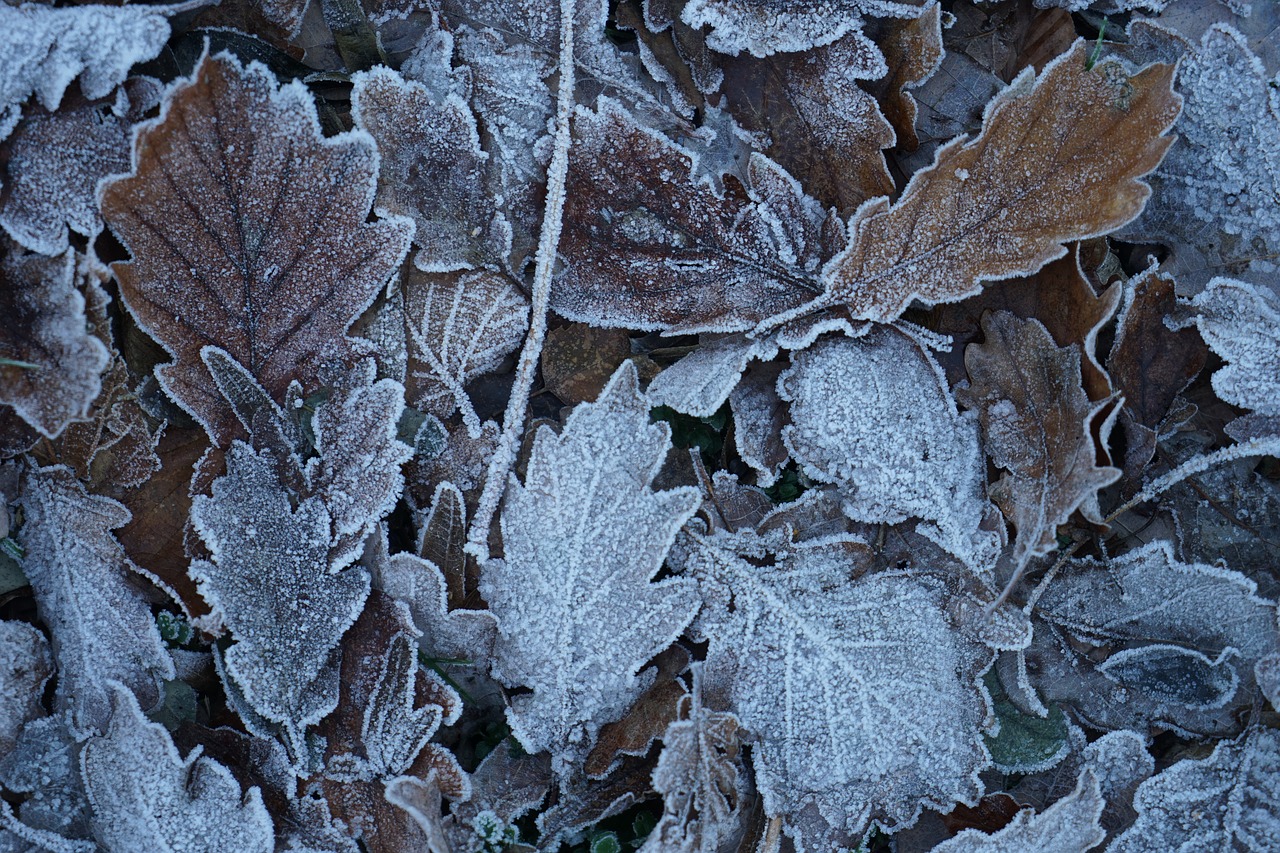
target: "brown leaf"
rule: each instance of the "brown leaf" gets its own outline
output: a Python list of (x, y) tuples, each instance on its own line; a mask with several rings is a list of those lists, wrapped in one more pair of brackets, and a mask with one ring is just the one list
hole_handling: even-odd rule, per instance
[(1126, 398), (1119, 419), (1127, 444), (1124, 466), (1126, 478), (1135, 483), (1154, 454), (1157, 428), (1168, 413), (1176, 396), (1199, 374), (1207, 359), (1208, 349), (1194, 327), (1174, 331), (1165, 326), (1165, 319), (1177, 309), (1173, 278), (1151, 268), (1129, 282), (1124, 307), (1107, 363), (1112, 379)]
[(689, 654), (680, 645), (674, 645), (658, 655), (651, 669), (656, 675), (653, 684), (639, 696), (621, 720), (608, 723), (601, 727), (598, 741), (586, 758), (584, 769), (588, 777), (596, 779), (605, 777), (623, 755), (643, 756), (654, 741), (662, 737), (669, 724), (676, 720), (680, 701), (688, 692), (679, 677), (689, 666)]
[(437, 486), (430, 506), (421, 525), (417, 548), (419, 556), (432, 562), (440, 571), (445, 580), (448, 610), (452, 610), (470, 606), (467, 597), (477, 595), (478, 571), (473, 558), (468, 558), (464, 551), (467, 535), (466, 510), (462, 494), (452, 483), (442, 482)]
[(780, 399), (776, 388), (778, 376), (784, 368), (783, 364), (767, 363), (751, 366), (729, 398), (734, 420), (734, 434), (735, 444), (741, 458), (757, 472), (757, 485), (768, 487), (774, 483), (781, 468), (791, 456), (781, 438), (781, 431), (789, 422), (789, 407)]
[(349, 357), (355, 346), (343, 333), (370, 303), (400, 261), (408, 244), (410, 223), (400, 220), (367, 223), (378, 158), (369, 138), (354, 134), (322, 138), (310, 94), (298, 83), (278, 89), (268, 69), (223, 55), (202, 60), (190, 82), (173, 89), (160, 117), (135, 136), (134, 173), (105, 185), (101, 198), (104, 218), (135, 258), (114, 267), (125, 303), (143, 327), (177, 359), (157, 370), (164, 389), (197, 418), (219, 445), (240, 433), (234, 416), (200, 358), (201, 347), (218, 345), (250, 371), (277, 401), (294, 377), (313, 391), (321, 363)]
[(22, 253), (6, 239), (1, 247), (5, 254), (0, 263), (0, 404), (10, 406), (28, 424), (44, 436), (57, 437), (71, 421), (85, 418), (101, 389), (101, 374), (109, 362), (109, 354), (102, 342), (86, 331), (85, 298), (76, 287), (75, 254), (70, 250), (55, 258)]
[(560, 254), (567, 269), (552, 289), (552, 307), (564, 317), (601, 326), (690, 331), (744, 331), (770, 315), (795, 307), (815, 293), (822, 256), (821, 211), (802, 193), (797, 182), (761, 154), (752, 155), (746, 167), (750, 188), (733, 176), (724, 176), (722, 193), (709, 184), (722, 176), (700, 174), (696, 155), (635, 122), (618, 102), (602, 98), (597, 113), (579, 108), (575, 119)]
[(976, 140), (958, 139), (939, 149), (935, 165), (916, 174), (896, 205), (883, 200), (866, 203), (849, 223), (850, 246), (825, 269), (826, 294), (800, 310), (806, 312), (844, 302), (857, 318), (886, 322), (896, 318), (916, 298), (929, 305), (958, 300), (977, 292), (984, 281), (1031, 273), (1064, 252), (1060, 243), (1106, 233), (1137, 216), (1151, 191), (1140, 179), (1156, 167), (1173, 139), (1163, 135), (1177, 115), (1181, 100), (1170, 88), (1173, 66), (1156, 64), (1129, 77), (1115, 61), (1085, 69), (1087, 46), (1079, 40), (1072, 50), (1048, 66), (1037, 80), (1027, 70), (987, 108), (982, 134)]
[(957, 22), (947, 30), (944, 40), (948, 49), (965, 53), (1006, 83), (1012, 81), (1022, 69), (1031, 66), (1039, 70), (1049, 61), (1070, 48), (1076, 37), (1074, 24), (1069, 13), (1060, 8), (1040, 9), (1030, 0), (1001, 0), (980, 5), (960, 4), (952, 10)]
[(549, 330), (541, 357), (541, 369), (546, 388), (562, 402), (571, 405), (596, 399), (620, 364), (631, 355), (631, 342), (626, 330), (595, 328), (585, 324), (571, 323)]
[(1055, 531), (1078, 507), (1090, 521), (1101, 522), (1096, 496), (1099, 489), (1115, 481), (1121, 473), (1115, 468), (1097, 467), (1095, 446), (1090, 424), (1097, 409), (1107, 403), (1091, 404), (1082, 387), (1079, 351), (1076, 347), (1057, 348), (1043, 324), (999, 310), (983, 317), (984, 344), (969, 345), (964, 356), (972, 385), (958, 390), (957, 396), (965, 405), (978, 410), (985, 450), (995, 464), (1009, 472), (991, 488), (992, 496), (1018, 532), (1014, 553), (1015, 566), (1021, 567), (1034, 555), (1048, 553), (1055, 545)]
[(916, 100), (906, 90), (921, 85), (937, 71), (943, 57), (940, 6), (935, 2), (926, 7), (918, 17), (904, 20), (887, 19), (881, 23), (884, 31), (878, 41), (890, 73), (875, 84), (883, 114), (896, 133), (896, 149), (907, 152), (915, 151), (920, 146), (915, 127), (917, 112)]

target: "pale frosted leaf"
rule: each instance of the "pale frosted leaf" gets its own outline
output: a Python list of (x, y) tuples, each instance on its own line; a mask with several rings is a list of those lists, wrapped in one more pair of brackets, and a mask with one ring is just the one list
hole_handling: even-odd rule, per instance
[(230, 406), (250, 437), (253, 446), (279, 454), (279, 462), (293, 469), (290, 473), (295, 473), (307, 439), (302, 429), (300, 420), (286, 415), (282, 408), (276, 403), (250, 372), (223, 349), (211, 345), (201, 348), (200, 355), (215, 385)]
[[(956, 631), (948, 618), (948, 591), (940, 581), (918, 573), (892, 571), (849, 580), (859, 571), (857, 553), (871, 550), (834, 538), (776, 555), (771, 565), (756, 565), (725, 549), (732, 540), (691, 536), (682, 570), (697, 577), (705, 605), (693, 629), (710, 642), (704, 673), (708, 701), (732, 711), (754, 738), (756, 780), (769, 816), (782, 816), (800, 851), (826, 851), (854, 843), (872, 818), (891, 828), (913, 823), (924, 805), (948, 811), (953, 803), (981, 795), (976, 773), (990, 761), (979, 731), (988, 711), (978, 673), (991, 664), (993, 652)], [(737, 541), (757, 549), (761, 545), (738, 533)]]
[(1207, 759), (1181, 761), (1140, 785), (1133, 803), (1139, 814), (1137, 821), (1108, 848), (1109, 853), (1155, 853), (1224, 850), (1271, 851), (1280, 846), (1280, 735), (1275, 730), (1258, 728), (1233, 742), (1221, 742)]
[(776, 356), (778, 347), (770, 338), (750, 339), (740, 335), (732, 335), (703, 343), (692, 352), (661, 372), (650, 384), (646, 392), (652, 404), (667, 406), (679, 412), (697, 417), (711, 417), (727, 401), (752, 359), (767, 360)]
[(415, 690), (418, 665), (416, 645), (401, 633), (393, 639), (383, 659), (378, 679), (365, 710), (361, 736), (367, 758), (378, 777), (390, 777), (404, 773), (412, 764), (442, 722), (441, 706), (430, 704), (415, 707)]
[(1063, 253), (1062, 242), (1104, 234), (1136, 217), (1151, 191), (1140, 179), (1158, 165), (1173, 138), (1162, 135), (1176, 118), (1181, 101), (1170, 89), (1171, 65), (1152, 65), (1130, 77), (1116, 62), (1104, 62), (1086, 71), (1086, 45), (1078, 40), (1073, 48), (1048, 65), (1037, 79), (1029, 68), (987, 105), (981, 134), (975, 139), (959, 138), (938, 150), (933, 165), (916, 172), (896, 204), (880, 198), (865, 203), (849, 221), (849, 247), (824, 269), (825, 295), (800, 311), (838, 304), (847, 305), (854, 317), (890, 322), (915, 299), (928, 304), (957, 301), (977, 292), (984, 281), (1033, 272)]
[[(1142, 217), (1121, 232), (1126, 239), (1156, 241), (1171, 245), (1181, 285), (1195, 291), (1216, 273), (1249, 274), (1259, 280), (1269, 280), (1278, 268), (1274, 258), (1280, 250), (1280, 213), (1275, 202), (1280, 189), (1280, 101), (1261, 63), (1238, 30), (1220, 23), (1209, 28), (1178, 65), (1178, 89), (1186, 98), (1176, 129), (1180, 139), (1158, 170), (1149, 178), (1154, 193)], [(1274, 10), (1258, 10), (1264, 21)]]
[(0, 620), (0, 754), (8, 754), (13, 748), (20, 731), (27, 722), (44, 715), (41, 699), (44, 685), (53, 672), (53, 660), (48, 643), (43, 634), (32, 626), (23, 622)]
[(472, 437), (478, 437), (481, 424), (463, 387), (474, 379), (497, 368), (501, 361), (521, 344), (528, 326), (529, 300), (515, 283), (504, 274), (486, 271), (444, 276), (411, 272), (405, 283), (405, 316), (408, 347), (409, 399), (420, 409), (446, 418), (459, 408)]
[(1029, 810), (1021, 810), (1011, 822), (998, 832), (988, 835), (976, 829), (965, 830), (955, 837), (934, 847), (932, 853), (1024, 853), (1028, 851), (1043, 851), (1055, 853), (1085, 853), (1103, 842), (1107, 832), (1098, 824), (1104, 805), (1098, 782), (1092, 770), (1085, 770), (1081, 775), (1076, 789), (1039, 814)]
[[(1021, 568), (1033, 557), (1056, 549), (1056, 529), (1078, 509), (1093, 522), (1102, 522), (1096, 493), (1120, 477), (1119, 469), (1098, 465), (1092, 423), (1100, 408), (1110, 402), (1091, 404), (1082, 383), (1080, 350), (1075, 346), (1057, 348), (1047, 329), (1037, 320), (1023, 319), (1005, 310), (984, 315), (982, 326), (986, 341), (965, 348), (965, 362), (970, 385), (957, 393), (962, 403), (977, 410), (985, 451), (994, 464), (1008, 472), (990, 488), (994, 498), (1016, 529), (1018, 537), (1013, 556), (1015, 566)], [(1100, 435), (1105, 445), (1109, 424)]]
[(57, 258), (22, 253), (11, 244), (2, 246), (4, 256), (0, 263), (0, 357), (19, 364), (0, 363), (0, 404), (8, 404), (25, 421), (46, 437), (58, 437), (72, 420), (84, 419), (101, 390), (101, 375), (110, 362), (108, 348), (86, 329), (86, 302), (75, 282), (75, 253), (70, 249)]
[(570, 318), (600, 326), (721, 332), (749, 330), (765, 317), (796, 307), (819, 291), (818, 276), (824, 256), (821, 228), (824, 213), (794, 179), (763, 155), (752, 154), (745, 165), (746, 183), (731, 175), (723, 176), (723, 192), (715, 188), (722, 176), (705, 173), (697, 153), (642, 125), (618, 102), (603, 97), (596, 112), (580, 108), (575, 117), (560, 254), (567, 270), (553, 286), (552, 308)]
[(783, 440), (808, 477), (838, 485), (849, 517), (860, 521), (897, 523), (913, 517), (934, 523), (921, 530), (980, 573), (992, 567), (998, 543), (979, 529), (989, 505), (985, 497), (985, 471), (975, 418), (958, 412), (937, 363), (914, 340), (894, 329), (880, 326), (862, 338), (832, 337), (793, 355), (793, 365), (777, 380), (780, 397), (791, 402), (791, 425), (783, 428)]
[(219, 853), (232, 850), (247, 853), (271, 853), (275, 847), (273, 824), (257, 787), (241, 795), (241, 787), (226, 767), (200, 754), (198, 747), (183, 759), (163, 726), (146, 720), (131, 693), (119, 687), (114, 691), (110, 728), (102, 735), (85, 743), (81, 758), (85, 786), (93, 813), (92, 822), (97, 839), (109, 853), (154, 849), (160, 853)]
[(467, 102), (454, 92), (435, 92), (420, 83), (405, 80), (399, 73), (381, 66), (352, 76), (352, 113), (357, 125), (372, 134), (380, 153), (378, 191), (374, 202), (380, 213), (409, 215), (416, 223), (415, 243), (420, 247), (413, 262), (418, 269), (435, 273), (490, 265), (504, 258), (509, 250), (509, 232), (486, 185), (487, 155), (481, 149), (475, 119)]
[(588, 748), (600, 724), (618, 718), (644, 686), (635, 675), (643, 664), (675, 639), (697, 611), (697, 590), (690, 580), (672, 579), (650, 584), (678, 530), (700, 504), (698, 489), (687, 487), (655, 493), (650, 487), (670, 446), (668, 426), (649, 422), (648, 404), (639, 391), (636, 369), (629, 361), (621, 366), (596, 402), (577, 406), (560, 436), (543, 426), (535, 436), (524, 484), (510, 483), (501, 518), (505, 558), (483, 566), (481, 591), (500, 624), (493, 672), (504, 684), (529, 686), (533, 693), (513, 697), (509, 717), (514, 733), (530, 752), (550, 748), (559, 768)]
[(50, 630), (58, 671), (56, 707), (70, 712), (72, 726), (80, 732), (104, 727), (110, 712), (109, 681), (117, 681), (129, 687), (147, 708), (154, 708), (161, 700), (160, 683), (174, 677), (173, 665), (157, 630), (148, 605), (130, 582), (134, 567), (111, 531), (130, 522), (130, 513), (121, 503), (88, 493), (68, 469), (56, 467), (36, 470), (26, 476), (21, 503), (27, 515), (21, 538), (26, 552), (23, 568), (32, 585), (41, 620)]
[(317, 412), (313, 421), (318, 455), (307, 463), (305, 478), (308, 492), (322, 500), (330, 521), (333, 568), (341, 568), (359, 555), (361, 543), (380, 519), (393, 509), (405, 484), (400, 467), (413, 455), (413, 448), (398, 439), (398, 424), (404, 408), (404, 388), (392, 379), (376, 380), (373, 361), (364, 360), (335, 380), (331, 397)]
[(830, 43), (849, 33), (860, 33), (864, 15), (879, 16), (913, 17), (919, 13), (919, 2), (892, 2), (888, 0), (825, 0), (815, 3), (779, 2), (775, 0), (690, 0), (681, 13), (682, 20), (691, 27), (712, 27), (706, 42), (711, 48), (722, 53), (735, 54), (745, 50), (760, 58), (778, 52), (798, 52)]
[(331, 520), (323, 502), (314, 496), (291, 508), (290, 493), (279, 483), (269, 461), (238, 441), (228, 453), (227, 474), (213, 483), (212, 496), (196, 495), (191, 510), (192, 523), (211, 551), (211, 560), (194, 560), (189, 571), (214, 613), (230, 629), (234, 642), (225, 652), (225, 669), (242, 691), (245, 699), (259, 714), (296, 732), (324, 717), (336, 704), (336, 682), (310, 689), (330, 665), (330, 653), (360, 613), (369, 590), (369, 578), (360, 567), (335, 572), (329, 564)]
[(782, 431), (789, 421), (788, 408), (777, 393), (777, 380), (783, 368), (780, 364), (764, 364), (750, 368), (731, 394), (729, 400), (734, 420), (734, 440), (739, 454), (744, 461), (755, 470), (757, 485), (767, 488), (775, 482), (781, 468), (791, 457), (781, 437)]
[(224, 55), (203, 58), (191, 77), (170, 89), (159, 118), (142, 126), (134, 138), (133, 173), (102, 185), (102, 216), (134, 258), (114, 265), (124, 302), (142, 327), (177, 360), (158, 369), (163, 388), (198, 420), (223, 447), (239, 432), (234, 416), (214, 385), (198, 353), (206, 344), (221, 347), (245, 367), (278, 402), (296, 378), (308, 393), (317, 389), (320, 365), (349, 357), (358, 347), (345, 333), (396, 269), (408, 246), (413, 224), (403, 219), (366, 222), (375, 190), (378, 155), (372, 138), (359, 130), (323, 138), (311, 93), (298, 81), (280, 88), (266, 67)]
[(1267, 288), (1225, 278), (1216, 278), (1189, 304), (1195, 312), (1194, 322), (1205, 341), (1228, 364), (1213, 373), (1212, 386), (1221, 400), (1263, 415), (1280, 415), (1280, 297)]
[[(79, 742), (69, 730), (66, 716), (62, 714), (35, 719), (23, 728), (13, 749), (0, 756), (0, 784), (10, 792), (31, 795), (18, 806), (18, 816), (24, 828), (66, 839), (87, 839), (91, 833), (89, 808), (78, 766)], [(7, 824), (3, 809), (0, 805), (0, 826)], [(9, 829), (22, 835), (24, 830), (10, 824)], [(78, 842), (83, 847), (93, 848), (92, 843)], [(68, 847), (77, 849), (73, 841)]]
[(377, 586), (389, 595), (408, 606), (415, 626), (423, 633), (419, 643), (426, 654), (432, 658), (474, 661), (478, 663), (488, 660), (491, 655), (497, 628), (493, 615), (485, 610), (449, 609), (445, 579), (436, 563), (404, 552), (390, 556), (380, 555), (375, 561), (372, 569)]
[(22, 102), (34, 92), (47, 110), (57, 109), (67, 88), (78, 76), (82, 93), (91, 100), (103, 97), (124, 80), (131, 66), (155, 58), (169, 39), (170, 29), (167, 17), (181, 8), (140, 5), (117, 7), (90, 5), (59, 9), (28, 2), (19, 6), (0, 6), (0, 28), (7, 34), (0, 55), (0, 138), (8, 135), (17, 119)]

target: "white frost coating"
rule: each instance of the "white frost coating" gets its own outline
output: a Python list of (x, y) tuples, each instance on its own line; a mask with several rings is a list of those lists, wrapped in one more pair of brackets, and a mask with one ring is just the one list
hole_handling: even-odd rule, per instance
[(384, 552), (374, 563), (372, 570), (377, 587), (409, 607), (414, 626), (424, 634), (418, 643), (428, 655), (435, 658), (483, 661), (491, 657), (497, 627), (492, 613), (486, 610), (448, 610), (446, 584), (441, 571), (433, 562), (408, 553), (400, 553), (387, 557)]
[(851, 32), (865, 40), (861, 33), (864, 15), (903, 17), (913, 17), (919, 14), (919, 6), (885, 0), (783, 0), (690, 0), (681, 13), (682, 20), (695, 29), (705, 26), (713, 27), (706, 44), (714, 50), (735, 56), (745, 49), (758, 58), (781, 52), (796, 52), (831, 43)]
[(194, 527), (212, 551), (212, 561), (195, 560), (188, 571), (216, 616), (228, 626), (235, 641), (225, 652), (225, 670), (243, 692), (243, 699), (262, 717), (285, 726), (295, 744), (301, 742), (301, 729), (320, 720), (335, 707), (338, 698), (336, 678), (312, 688), (330, 663), (330, 653), (361, 612), (370, 587), (368, 575), (358, 568), (334, 572), (329, 563), (331, 518), (320, 498), (306, 498), (293, 511), (288, 491), (278, 482), (269, 460), (239, 441), (234, 443), (227, 457), (228, 474), (214, 481), (211, 496), (195, 496), (190, 514)]
[(1209, 347), (1228, 363), (1213, 374), (1211, 382), (1215, 392), (1225, 402), (1266, 415), (1280, 415), (1280, 297), (1265, 288), (1225, 278), (1216, 278), (1189, 304), (1196, 312), (1194, 322)]
[(22, 566), (32, 586), (41, 620), (50, 630), (58, 671), (56, 708), (70, 712), (71, 725), (77, 733), (104, 728), (110, 712), (110, 682), (124, 683), (150, 709), (162, 699), (160, 682), (174, 678), (174, 669), (147, 604), (127, 580), (134, 568), (111, 531), (128, 523), (132, 516), (122, 504), (108, 498), (88, 494), (69, 469), (58, 467), (33, 470), (25, 480), (21, 503), (26, 515), (21, 538), (27, 554)]
[(1107, 734), (1085, 747), (1082, 754), (1084, 766), (1093, 772), (1098, 781), (1100, 792), (1105, 799), (1118, 797), (1151, 776), (1155, 769), (1155, 762), (1146, 748), (1146, 739), (1135, 731), (1119, 730)]
[(653, 405), (665, 405), (679, 412), (697, 417), (711, 417), (728, 399), (752, 359), (767, 360), (775, 356), (779, 348), (772, 338), (749, 339), (741, 335), (732, 335), (702, 345), (679, 361), (662, 371), (649, 385), (646, 393)]
[(600, 724), (619, 718), (643, 686), (636, 674), (645, 662), (672, 643), (697, 612), (697, 587), (687, 578), (651, 584), (680, 526), (694, 513), (702, 498), (693, 486), (655, 493), (650, 486), (670, 447), (668, 426), (649, 423), (648, 403), (639, 392), (635, 366), (625, 361), (595, 403), (579, 404), (559, 436), (546, 426), (536, 433), (524, 485), (511, 479), (501, 518), (505, 558), (484, 564), (480, 590), (500, 624), (493, 672), (504, 684), (532, 687), (532, 694), (514, 696), (507, 714), (515, 735), (530, 753), (550, 748), (560, 770), (590, 746)]
[(110, 729), (102, 736), (88, 740), (80, 757), (86, 790), (93, 811), (92, 822), (98, 841), (108, 853), (129, 853), (145, 850), (161, 853), (271, 853), (275, 846), (273, 823), (256, 786), (242, 796), (240, 785), (225, 766), (201, 754), (199, 746), (183, 759), (163, 726), (146, 719), (129, 690), (115, 684)]
[(1133, 802), (1139, 814), (1136, 822), (1108, 848), (1108, 853), (1157, 853), (1223, 850), (1273, 851), (1280, 848), (1280, 734), (1272, 729), (1255, 729), (1235, 741), (1221, 743), (1207, 759), (1181, 761), (1141, 785)]
[(799, 547), (766, 566), (755, 566), (733, 553), (725, 546), (765, 544), (746, 533), (733, 542), (727, 536), (691, 537), (681, 569), (697, 578), (705, 605), (692, 629), (710, 642), (705, 667), (705, 691), (737, 715), (756, 740), (753, 762), (767, 815), (782, 816), (801, 853), (832, 850), (855, 843), (872, 818), (891, 828), (913, 823), (924, 805), (947, 812), (955, 802), (981, 796), (977, 773), (991, 761), (978, 731), (986, 716), (985, 691), (978, 685), (978, 673), (989, 665), (994, 653), (954, 630), (947, 617), (948, 592), (938, 580), (914, 572), (885, 572), (850, 582), (851, 562), (840, 542)]
[(1055, 853), (1085, 853), (1104, 841), (1106, 833), (1099, 823), (1104, 806), (1097, 779), (1091, 770), (1087, 769), (1081, 773), (1076, 789), (1038, 815), (1030, 809), (1019, 811), (1012, 821), (998, 832), (988, 835), (976, 829), (968, 829), (933, 848), (931, 853), (1026, 853), (1030, 851), (1051, 851)]
[(778, 393), (791, 403), (792, 425), (783, 428), (783, 441), (809, 477), (839, 486), (847, 516), (859, 521), (897, 523), (913, 517), (928, 521), (919, 530), (980, 573), (990, 570), (999, 549), (998, 537), (978, 529), (989, 506), (985, 496), (985, 466), (975, 417), (959, 413), (936, 362), (911, 339), (890, 327), (876, 327), (863, 338), (831, 338), (793, 356), (793, 366), (779, 377)]
[(48, 643), (42, 633), (32, 626), (21, 621), (0, 621), (0, 755), (8, 754), (12, 749), (21, 730), (28, 721), (44, 715), (40, 699), (44, 685), (53, 672), (53, 662)]
[(32, 3), (19, 6), (0, 5), (0, 29), (5, 35), (0, 50), (0, 138), (9, 135), (19, 117), (22, 102), (33, 92), (48, 111), (56, 110), (67, 87), (79, 76), (81, 92), (89, 99), (103, 98), (124, 80), (131, 66), (154, 58), (169, 39), (170, 29), (166, 16), (190, 7), (191, 3), (168, 7), (141, 5), (111, 7), (92, 5), (58, 9)]

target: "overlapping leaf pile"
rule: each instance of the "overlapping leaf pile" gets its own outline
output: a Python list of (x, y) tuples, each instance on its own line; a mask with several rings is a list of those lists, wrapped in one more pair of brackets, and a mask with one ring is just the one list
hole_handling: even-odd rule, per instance
[(1280, 11), (1230, 0), (852, 0), (779, 3), (774, 0), (275, 0), (169, 5), (0, 4), (0, 180), (0, 851), (685, 852), (1280, 849), (1280, 219)]

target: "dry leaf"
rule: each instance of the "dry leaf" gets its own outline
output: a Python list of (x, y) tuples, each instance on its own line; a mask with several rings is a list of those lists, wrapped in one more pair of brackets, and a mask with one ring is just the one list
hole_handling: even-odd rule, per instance
[(929, 2), (917, 17), (905, 20), (889, 20), (882, 23), (884, 33), (879, 42), (889, 72), (876, 85), (883, 115), (895, 131), (897, 150), (913, 153), (919, 146), (916, 130), (917, 103), (914, 97), (906, 91), (920, 86), (937, 72), (944, 55), (941, 27), (941, 8), (938, 2)]
[(14, 748), (18, 735), (26, 723), (45, 714), (41, 701), (44, 686), (53, 673), (53, 661), (48, 642), (39, 630), (23, 622), (4, 620), (0, 622), (0, 721), (0, 754), (10, 754)]
[(600, 329), (584, 324), (571, 323), (549, 330), (542, 350), (540, 367), (546, 389), (568, 406), (595, 399), (621, 364), (631, 356), (631, 341), (627, 331), (618, 329)]
[(301, 378), (307, 391), (316, 389), (320, 364), (349, 357), (355, 345), (343, 334), (397, 267), (408, 244), (410, 223), (400, 218), (367, 224), (378, 160), (372, 139), (360, 132), (322, 138), (311, 95), (299, 81), (279, 89), (267, 68), (222, 55), (202, 58), (191, 81), (171, 89), (158, 120), (143, 126), (135, 138), (134, 173), (105, 185), (101, 198), (104, 218), (133, 255), (133, 261), (114, 265), (125, 303), (141, 325), (177, 359), (157, 372), (166, 391), (203, 424), (217, 443), (224, 445), (238, 433), (233, 415), (198, 355), (207, 344), (223, 348), (279, 400), (290, 380)]
[(1106, 839), (1106, 832), (1098, 823), (1105, 804), (1093, 771), (1086, 769), (1081, 775), (1075, 790), (1039, 814), (1026, 810), (1020, 811), (1009, 825), (989, 836), (972, 828), (933, 848), (932, 853), (1022, 853), (1034, 850), (1061, 853), (1086, 853)]
[(603, 778), (618, 765), (618, 760), (625, 756), (644, 756), (655, 741), (663, 737), (669, 725), (677, 720), (681, 701), (689, 692), (679, 677), (689, 668), (690, 656), (681, 646), (675, 645), (658, 655), (652, 668), (657, 673), (652, 683), (636, 700), (622, 719), (601, 726), (598, 741), (584, 763), (584, 770), (590, 778)]
[(779, 4), (770, 0), (689, 0), (681, 14), (682, 20), (691, 27), (712, 27), (706, 43), (713, 49), (730, 55), (745, 50), (758, 58), (781, 52), (797, 52), (828, 44), (850, 33), (865, 40), (861, 33), (864, 15), (914, 17), (921, 0), (897, 2), (890, 0), (842, 0), (820, 4)]

